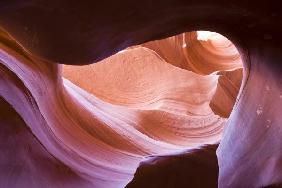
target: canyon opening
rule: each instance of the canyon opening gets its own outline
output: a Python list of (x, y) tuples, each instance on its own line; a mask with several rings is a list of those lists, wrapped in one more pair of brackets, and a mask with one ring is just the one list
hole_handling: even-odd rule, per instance
[[(243, 64), (238, 51), (232, 42), (218, 33), (206, 31), (185, 32), (165, 39), (153, 41), (130, 47), (94, 64), (81, 66), (63, 65), (62, 69), (63, 83), (68, 93), (73, 93), (78, 105), (87, 107), (97, 121), (94, 125), (88, 124), (90, 130), (97, 129), (105, 134), (103, 141), (121, 152), (128, 152), (130, 154), (122, 160), (126, 161), (134, 155), (137, 161), (146, 160), (146, 156), (153, 155), (171, 155), (175, 153), (189, 153), (188, 149), (198, 148), (206, 144), (218, 145), (224, 126), (231, 112), (239, 91), (242, 79)], [(136, 164), (128, 167), (128, 174), (133, 173), (136, 169)], [(107, 131), (116, 132), (116, 141)], [(155, 186), (142, 184), (137, 187)], [(154, 185), (160, 188), (164, 185)], [(90, 135), (97, 137), (94, 132)], [(144, 182), (148, 181), (143, 177)]]

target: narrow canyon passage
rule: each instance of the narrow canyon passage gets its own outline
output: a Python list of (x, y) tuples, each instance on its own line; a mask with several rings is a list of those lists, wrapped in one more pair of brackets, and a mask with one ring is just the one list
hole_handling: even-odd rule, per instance
[(280, 186), (282, 182), (281, 117), (282, 106), (281, 49), (282, 16), (278, 0), (271, 0), (267, 2), (246, 1), (201, 0), (195, 1), (145, 0), (141, 2), (127, 1), (90, 1), (78, 2), (72, 1), (2, 0), (0, 6), (0, 188), (34, 187), (51, 188), (62, 187), (127, 188), (148, 187), (218, 187), (223, 188)]
[[(148, 156), (167, 155), (182, 153), (205, 144), (215, 144), (219, 143), (224, 126), (235, 102), (242, 81), (242, 63), (239, 53), (234, 45), (226, 38), (218, 33), (199, 31), (180, 34), (175, 36), (130, 47), (110, 57), (95, 64), (80, 66), (61, 65), (47, 68), (44, 62), (24, 52), (3, 32), (3, 39), (7, 40), (9, 45), (3, 43), (2, 60), (2, 92), (6, 99), (13, 107), (23, 100), (21, 107), (24, 112), (18, 112), (28, 124), (21, 127), (29, 127), (34, 135), (51, 156), (45, 153), (44, 157), (49, 158), (53, 156), (61, 161), (78, 175), (82, 176), (82, 180), (76, 177), (74, 186), (115, 187), (124, 187), (132, 178), (140, 162)], [(34, 168), (42, 174), (46, 173), (39, 159), (38, 163), (30, 164), (17, 162), (13, 168), (6, 167), (8, 171), (17, 171), (9, 176), (4, 176), (2, 181), (6, 187), (18, 187), (22, 185), (30, 186), (26, 179), (34, 174), (26, 175), (25, 170), (18, 171), (14, 169)], [(30, 185), (41, 186), (41, 181), (48, 181), (52, 187), (62, 186), (54, 180), (44, 176), (43, 180), (37, 179)], [(7, 91), (15, 94), (19, 92), (25, 97), (5, 95)], [(66, 167), (62, 167), (63, 175), (71, 176), (69, 171)], [(18, 92), (13, 90), (16, 83), (22, 85)], [(213, 183), (207, 182), (208, 187), (213, 186), (217, 181), (213, 179)], [(38, 158), (36, 153), (31, 153), (31, 158)], [(33, 123), (31, 119), (33, 115), (38, 124)], [(68, 182), (63, 181), (61, 185), (70, 186)], [(4, 158), (9, 161), (9, 153)], [(11, 181), (16, 176), (19, 181)], [(212, 158), (216, 158), (214, 149)]]

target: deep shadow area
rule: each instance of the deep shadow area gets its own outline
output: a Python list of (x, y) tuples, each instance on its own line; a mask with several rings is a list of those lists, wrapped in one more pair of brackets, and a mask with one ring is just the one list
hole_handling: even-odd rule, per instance
[(144, 161), (140, 165), (135, 173), (134, 178), (125, 188), (190, 188), (217, 188), (218, 186), (217, 179), (218, 181), (218, 166), (216, 154), (216, 150), (219, 144), (214, 145), (206, 145), (199, 148), (189, 150), (189, 151), (179, 154), (163, 156), (159, 156), (149, 157)]

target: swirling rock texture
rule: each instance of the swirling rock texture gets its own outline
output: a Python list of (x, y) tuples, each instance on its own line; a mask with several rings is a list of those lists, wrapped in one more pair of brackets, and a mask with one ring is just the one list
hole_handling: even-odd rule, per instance
[[(141, 2), (127, 1), (65, 1), (46, 0), (7, 1), (0, 1), (0, 97), (1, 146), (0, 161), (0, 187), (123, 187), (131, 180), (136, 169), (145, 156), (156, 155), (141, 163), (134, 180), (128, 186), (141, 188), (145, 181), (151, 181), (151, 185), (161, 185), (160, 182), (170, 182), (165, 185), (191, 187), (217, 186), (222, 187), (258, 187), (282, 184), (281, 145), (281, 122), (280, 113), (282, 109), (281, 44), (282, 17), (278, 1), (272, 0), (266, 2), (248, 1), (199, 0), (195, 1), (153, 1), (145, 0)], [(238, 53), (233, 45), (223, 37), (213, 34), (207, 41), (198, 39), (201, 33), (187, 32), (200, 29), (219, 32), (231, 39), (240, 51), (244, 66), (242, 85), (233, 110), (232, 105), (235, 101), (241, 81), (242, 69)], [(209, 145), (198, 148), (202, 144), (211, 144), (219, 142), (224, 125), (224, 131), (219, 146)], [(205, 182), (197, 182), (196, 177), (205, 176)], [(59, 64), (79, 65), (92, 64), (88, 66), (63, 66)], [(187, 173), (187, 185), (182, 183)], [(175, 170), (180, 177), (172, 176)], [(157, 39), (164, 39), (159, 41), (147, 42)], [(224, 119), (230, 115), (229, 120)]]

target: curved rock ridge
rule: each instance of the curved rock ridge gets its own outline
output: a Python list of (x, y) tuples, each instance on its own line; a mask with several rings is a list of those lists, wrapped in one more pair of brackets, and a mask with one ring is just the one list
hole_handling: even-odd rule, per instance
[(223, 71), (236, 69), (242, 66), (242, 62), (239, 53), (237, 49), (232, 42), (222, 35), (213, 32), (203, 31), (196, 32), (191, 32), (185, 33), (171, 37), (166, 39), (149, 42), (142, 45), (153, 50), (162, 57), (165, 61), (178, 67), (192, 71), (198, 74), (204, 75), (213, 73), (217, 71)]
[(211, 101), (210, 102), (210, 106), (213, 111), (218, 115), (222, 117), (228, 118), (230, 114), (237, 99), (238, 92), (240, 89), (242, 81), (243, 73), (242, 68), (241, 70), (240, 68), (233, 71), (229, 71), (221, 72), (218, 73), (220, 76), (218, 80), (217, 89)]
[[(166, 57), (158, 54), (158, 49), (154, 50), (141, 46), (127, 49), (100, 62), (92, 65), (75, 67), (52, 64), (29, 53), (5, 32), (1, 30), (0, 57), (0, 78), (1, 114), (3, 129), (3, 133), (9, 136), (1, 138), (15, 141), (6, 143), (13, 148), (17, 144), (22, 147), (33, 148), (19, 150), (21, 158), (15, 157), (14, 165), (10, 164), (12, 159), (6, 145), (0, 149), (5, 152), (2, 163), (11, 173), (1, 175), (1, 186), (8, 187), (59, 187), (63, 186), (74, 187), (123, 187), (131, 180), (140, 161), (146, 156), (170, 153), (196, 147), (202, 144), (219, 142), (226, 119), (214, 114), (210, 107), (210, 103), (216, 93), (224, 95), (231, 101), (235, 99), (233, 95), (230, 99), (225, 94), (227, 90), (222, 86), (219, 91), (218, 78), (224, 76), (215, 74), (203, 75), (199, 75), (186, 69), (182, 69), (166, 62)], [(233, 63), (233, 57), (220, 65), (218, 71), (228, 70), (233, 69), (227, 62)], [(23, 133), (14, 136), (14, 131), (19, 129)], [(8, 113), (8, 123), (3, 112)], [(18, 138), (27, 142), (16, 142)], [(39, 177), (33, 181), (30, 177)], [(216, 44), (212, 48), (216, 52)], [(202, 74), (207, 70), (203, 68)], [(217, 59), (222, 58), (217, 54)], [(13, 122), (13, 118), (19, 119)], [(12, 126), (7, 130), (6, 126)]]

